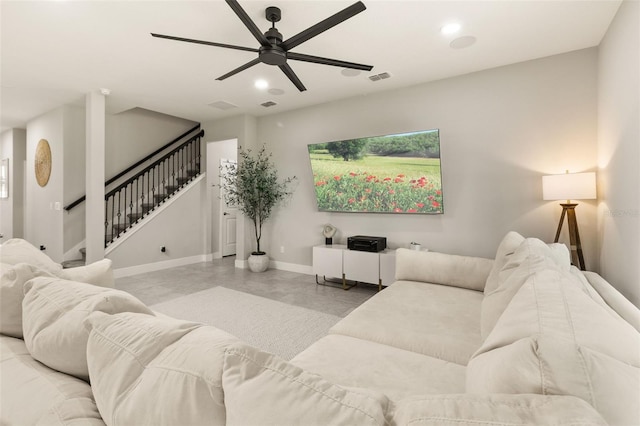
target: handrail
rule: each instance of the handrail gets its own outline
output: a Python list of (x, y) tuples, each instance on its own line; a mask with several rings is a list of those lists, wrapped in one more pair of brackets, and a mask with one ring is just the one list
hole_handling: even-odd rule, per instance
[[(198, 124), (182, 134), (145, 157), (125, 169), (105, 182), (105, 187), (112, 183), (121, 177), (125, 175), (167, 148), (174, 144), (189, 134), (201, 127), (202, 125)], [(65, 211), (69, 211), (86, 200), (86, 195), (83, 196), (63, 208)], [(201, 137), (205, 134), (203, 129), (197, 134), (188, 140), (190, 141), (197, 137)]]
[[(168, 158), (175, 154), (174, 153), (190, 143), (194, 140), (204, 135), (204, 130), (195, 135), (190, 138), (170, 152), (161, 157), (153, 163), (146, 167), (136, 174), (136, 176), (141, 175), (151, 170)], [(111, 196), (120, 190), (136, 178), (132, 178), (125, 182), (124, 182), (117, 187), (105, 194), (105, 199)]]
[(118, 183), (116, 187), (105, 194), (105, 247), (111, 243), (165, 201), (172, 196), (201, 173), (201, 140), (204, 130), (175, 147), (151, 164), (133, 174), (123, 182)]

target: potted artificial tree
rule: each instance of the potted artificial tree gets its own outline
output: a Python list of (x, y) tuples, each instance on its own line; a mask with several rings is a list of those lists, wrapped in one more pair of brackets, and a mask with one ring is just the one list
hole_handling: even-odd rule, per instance
[(240, 150), (239, 155), (241, 160), (238, 165), (221, 166), (226, 168), (222, 174), (220, 186), (224, 191), (224, 200), (227, 204), (236, 206), (241, 212), (253, 222), (255, 232), (256, 250), (252, 252), (248, 260), (249, 268), (254, 272), (263, 272), (268, 268), (269, 258), (265, 252), (261, 250), (262, 225), (271, 215), (273, 208), (280, 202), (292, 194), (288, 186), (296, 179), (295, 175), (279, 182), (275, 166), (270, 159), (272, 154), (267, 154), (264, 146), (253, 156), (250, 150)]

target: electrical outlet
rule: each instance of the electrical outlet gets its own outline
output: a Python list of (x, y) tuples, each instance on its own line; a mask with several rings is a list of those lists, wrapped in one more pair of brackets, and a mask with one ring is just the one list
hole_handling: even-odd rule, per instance
[(282, 246), (280, 248), (280, 253), (285, 253), (285, 248), (286, 247)]

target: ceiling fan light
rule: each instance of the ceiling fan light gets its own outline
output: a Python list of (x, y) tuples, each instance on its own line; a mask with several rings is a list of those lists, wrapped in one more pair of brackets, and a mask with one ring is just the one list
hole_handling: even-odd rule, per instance
[(257, 89), (262, 90), (264, 90), (268, 88), (269, 87), (269, 83), (265, 80), (263, 79), (259, 79), (255, 81), (254, 85)]

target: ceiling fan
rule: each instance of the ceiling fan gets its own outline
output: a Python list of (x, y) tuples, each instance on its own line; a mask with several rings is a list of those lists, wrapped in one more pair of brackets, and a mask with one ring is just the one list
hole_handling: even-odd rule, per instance
[(260, 48), (253, 48), (193, 39), (172, 36), (154, 33), (150, 33), (153, 37), (233, 49), (258, 53), (258, 57), (239, 67), (217, 78), (216, 80), (223, 80), (251, 67), (259, 63), (278, 66), (283, 72), (300, 91), (306, 91), (305, 87), (289, 65), (286, 60), (294, 60), (352, 69), (370, 71), (373, 66), (315, 56), (292, 52), (290, 50), (310, 39), (354, 16), (366, 9), (365, 5), (359, 1), (326, 19), (283, 41), (283, 35), (275, 28), (275, 23), (281, 20), (281, 10), (274, 6), (266, 8), (266, 19), (272, 23), (272, 27), (263, 34), (236, 0), (224, 0), (232, 9), (260, 44)]

